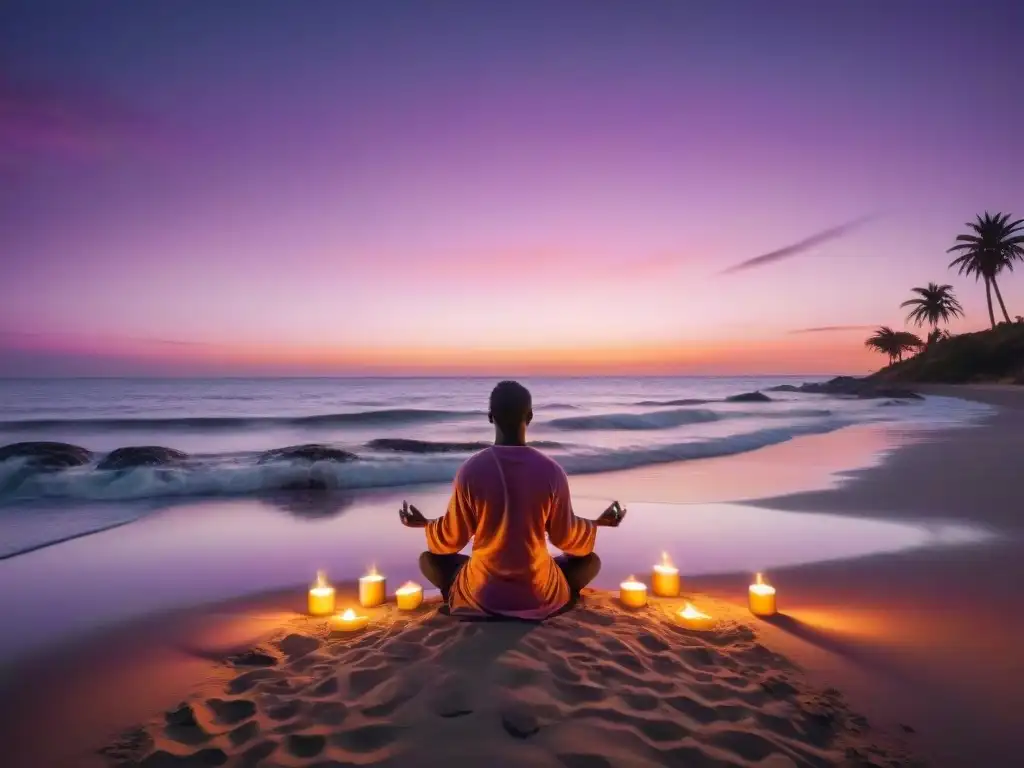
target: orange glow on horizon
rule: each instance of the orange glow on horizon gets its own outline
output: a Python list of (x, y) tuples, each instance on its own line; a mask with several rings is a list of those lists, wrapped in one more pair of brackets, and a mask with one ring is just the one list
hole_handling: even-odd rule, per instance
[(82, 353), (103, 357), (162, 363), (168, 367), (233, 369), (242, 374), (270, 372), (282, 375), (328, 375), (345, 373), (483, 375), (594, 375), (621, 374), (646, 375), (699, 375), (865, 373), (881, 366), (885, 362), (867, 350), (858, 334), (827, 334), (812, 338), (800, 335), (706, 340), (681, 339), (676, 342), (633, 345), (623, 343), (564, 346), (471, 347), (411, 346), (345, 347), (334, 345), (300, 345), (283, 343), (243, 344), (162, 341), (139, 339), (57, 337), (36, 341), (33, 347), (50, 351)]

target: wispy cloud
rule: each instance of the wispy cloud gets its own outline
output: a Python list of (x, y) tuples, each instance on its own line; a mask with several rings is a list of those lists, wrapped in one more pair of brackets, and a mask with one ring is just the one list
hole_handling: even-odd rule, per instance
[(832, 333), (869, 330), (873, 329), (877, 326), (871, 325), (835, 325), (831, 326), (825, 326), (797, 329), (789, 331), (790, 334)]
[(877, 215), (866, 215), (845, 223), (818, 232), (796, 242), (770, 252), (757, 256), (734, 265), (722, 271), (722, 274), (730, 274), (775, 263), (796, 256), (824, 243), (842, 237), (877, 217)]

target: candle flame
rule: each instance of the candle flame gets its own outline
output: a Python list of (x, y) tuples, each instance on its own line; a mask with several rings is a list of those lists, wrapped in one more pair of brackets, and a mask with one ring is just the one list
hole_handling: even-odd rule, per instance
[(328, 586), (325, 570), (318, 570), (316, 578), (316, 588), (323, 588)]
[(346, 610), (342, 613), (341, 618), (344, 621), (351, 621), (355, 620), (356, 616), (354, 610), (350, 608)]
[(410, 581), (401, 586), (396, 592), (396, 594), (404, 594), (413, 593), (421, 589), (420, 585)]
[(756, 575), (756, 584), (758, 585), (762, 585), (764, 584), (763, 577), (762, 573), (758, 572)]
[(669, 557), (668, 553), (663, 551), (662, 556), (662, 565), (666, 567), (672, 567), (672, 562)]
[(710, 619), (711, 617), (695, 608), (690, 602), (686, 602), (684, 608), (679, 611), (679, 616), (685, 619)]

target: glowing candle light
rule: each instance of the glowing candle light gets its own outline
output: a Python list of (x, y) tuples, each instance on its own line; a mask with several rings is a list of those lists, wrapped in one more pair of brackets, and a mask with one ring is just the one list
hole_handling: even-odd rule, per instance
[(326, 582), (326, 576), (324, 571), (317, 571), (317, 583), (309, 590), (308, 599), (308, 611), (311, 615), (318, 616), (330, 615), (335, 611), (335, 590)]
[(334, 616), (332, 620), (332, 625), (335, 630), (345, 632), (349, 632), (359, 630), (364, 628), (368, 625), (369, 617), (364, 615), (357, 615), (353, 609), (347, 609), (342, 613)]
[(711, 616), (698, 610), (691, 603), (686, 602), (684, 608), (679, 611), (676, 615), (678, 620), (685, 626), (692, 629), (709, 629), (714, 622)]
[(643, 607), (647, 601), (647, 589), (646, 585), (638, 581), (631, 575), (629, 578), (620, 585), (620, 601), (625, 607), (638, 608)]
[(378, 606), (384, 603), (386, 598), (386, 581), (384, 576), (377, 573), (375, 568), (371, 567), (370, 572), (359, 579), (359, 602), (364, 607), (373, 607)]
[(420, 606), (423, 600), (423, 590), (421, 586), (413, 582), (407, 582), (395, 592), (396, 596), (397, 606), (399, 610), (408, 611), (414, 610)]
[(677, 597), (680, 592), (680, 578), (678, 569), (674, 567), (667, 553), (662, 553), (662, 563), (654, 565), (651, 585), (653, 593), (658, 596), (669, 597)]
[(776, 589), (772, 586), (764, 582), (763, 577), (761, 573), (757, 573), (755, 583), (750, 585), (749, 590), (749, 606), (751, 613), (757, 616), (773, 616), (776, 612)]

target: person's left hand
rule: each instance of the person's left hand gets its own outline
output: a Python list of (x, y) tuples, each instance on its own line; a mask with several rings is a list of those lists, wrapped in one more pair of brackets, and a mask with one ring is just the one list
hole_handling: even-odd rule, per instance
[(399, 511), (400, 520), (404, 526), (411, 528), (423, 528), (427, 526), (429, 522), (427, 518), (413, 505), (408, 504), (408, 502), (403, 502), (403, 506)]
[(620, 505), (618, 501), (615, 501), (594, 521), (597, 526), (612, 527), (618, 527), (624, 518), (627, 510)]

